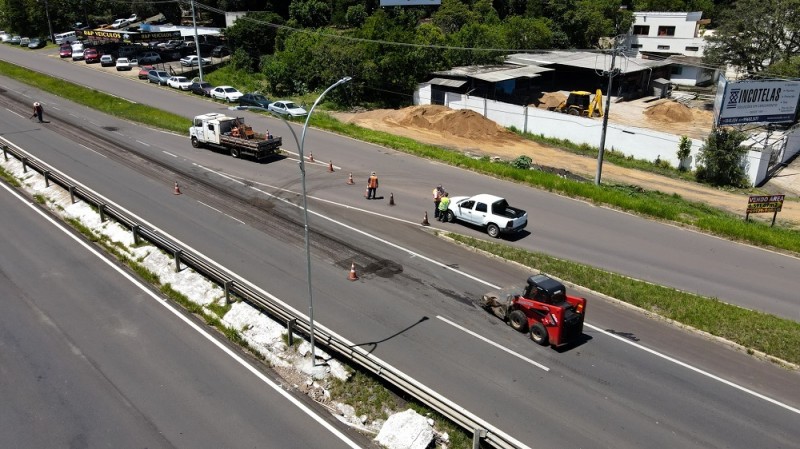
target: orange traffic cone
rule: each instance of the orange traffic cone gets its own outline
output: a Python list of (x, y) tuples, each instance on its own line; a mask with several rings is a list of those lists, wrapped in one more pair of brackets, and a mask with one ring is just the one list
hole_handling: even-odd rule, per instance
[(334, 167), (333, 169), (332, 161), (329, 162), (328, 171), (330, 172), (334, 172)]
[(354, 184), (354, 180), (352, 174), (353, 173), (350, 173), (348, 179), (346, 183), (349, 185), (353, 185)]
[(421, 224), (424, 226), (429, 226), (430, 224), (428, 220), (428, 216), (427, 211), (424, 213), (424, 217), (423, 220)]
[(177, 181), (174, 184), (174, 193), (175, 195), (179, 195), (183, 193), (181, 192)]
[(309, 162), (315, 162), (313, 155), (313, 152), (309, 154), (308, 159)]
[(393, 193), (390, 193), (390, 197), (389, 204), (390, 206), (394, 206), (395, 204), (393, 196)]
[(354, 281), (359, 279), (356, 273), (354, 263), (352, 263), (350, 272), (348, 276), (348, 280), (353, 281)]

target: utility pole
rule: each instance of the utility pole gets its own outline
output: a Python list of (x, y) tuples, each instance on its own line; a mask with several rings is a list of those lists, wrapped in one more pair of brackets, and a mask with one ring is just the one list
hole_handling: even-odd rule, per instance
[(613, 78), (618, 70), (615, 67), (615, 60), (620, 47), (617, 43), (618, 36), (615, 36), (613, 44), (610, 70), (606, 72), (609, 78), (607, 87), (605, 113), (603, 119), (600, 146), (599, 148), (595, 184), (600, 185), (601, 180), (602, 168), (608, 120), (610, 113), (611, 94), (612, 90)]
[(46, 12), (46, 16), (48, 24), (49, 36), (50, 40), (54, 43), (55, 42), (54, 37), (51, 21), (49, 13), (49, 7), (48, 0), (44, 0), (45, 8)]

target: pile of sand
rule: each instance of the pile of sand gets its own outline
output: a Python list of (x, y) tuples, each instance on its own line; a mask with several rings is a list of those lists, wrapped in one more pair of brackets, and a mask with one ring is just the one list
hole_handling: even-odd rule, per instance
[(647, 109), (643, 112), (648, 118), (656, 121), (673, 123), (678, 122), (688, 122), (692, 121), (694, 115), (691, 109), (683, 104), (671, 101), (667, 101)]
[(558, 106), (568, 98), (565, 95), (559, 92), (544, 92), (542, 96), (535, 101), (534, 105), (538, 108), (545, 109), (549, 109), (554, 108)]
[(387, 121), (392, 121), (399, 126), (411, 127), (439, 132), (462, 138), (478, 140), (483, 139), (501, 140), (512, 139), (518, 139), (517, 135), (494, 122), (471, 110), (465, 109), (455, 110), (439, 105), (424, 105), (398, 110), (383, 119)]

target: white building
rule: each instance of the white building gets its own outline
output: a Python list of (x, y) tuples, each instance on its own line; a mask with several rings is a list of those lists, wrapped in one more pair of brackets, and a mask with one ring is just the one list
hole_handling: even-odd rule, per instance
[(700, 67), (704, 49), (706, 44), (703, 34), (702, 26), (709, 23), (708, 19), (702, 19), (702, 12), (635, 12), (634, 17), (634, 23), (626, 41), (626, 48), (628, 56), (645, 59), (665, 59), (676, 55), (670, 80), (674, 84), (691, 86), (713, 82), (715, 77), (714, 71)]

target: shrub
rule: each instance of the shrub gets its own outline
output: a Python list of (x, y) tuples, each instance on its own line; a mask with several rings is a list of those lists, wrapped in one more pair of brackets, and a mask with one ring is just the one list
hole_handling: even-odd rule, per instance
[(685, 136), (681, 136), (676, 155), (679, 161), (679, 170), (683, 171), (687, 170), (683, 163), (684, 160), (690, 156), (691, 150), (691, 141), (688, 136), (683, 135)]
[(531, 167), (532, 163), (532, 159), (525, 155), (521, 155), (515, 159), (511, 162), (511, 166), (515, 167), (515, 168), (527, 170)]
[(698, 181), (705, 182), (718, 186), (748, 187), (749, 185), (742, 163), (747, 150), (740, 145), (745, 139), (745, 134), (740, 131), (732, 129), (715, 129), (707, 138), (705, 143), (701, 148), (698, 155), (698, 169), (701, 165), (703, 168), (697, 170), (695, 176)]

